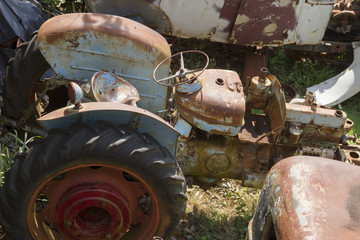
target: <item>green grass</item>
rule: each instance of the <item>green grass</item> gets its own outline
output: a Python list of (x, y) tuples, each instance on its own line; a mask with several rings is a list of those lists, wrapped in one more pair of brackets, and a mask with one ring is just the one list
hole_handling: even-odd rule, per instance
[(28, 144), (36, 138), (40, 138), (40, 136), (34, 136), (29, 138), (27, 132), (24, 133), (24, 135), (23, 139), (20, 138), (17, 131), (15, 129), (13, 132), (9, 132), (5, 133), (2, 139), (1, 149), (0, 160), (0, 186), (2, 186), (5, 172), (9, 169), (14, 162), (14, 157), (15, 159), (16, 154), (20, 154), (27, 150), (29, 148)]
[(350, 134), (357, 134), (359, 139), (360, 135), (360, 111), (359, 113), (360, 107), (360, 94), (358, 94), (353, 97), (341, 103), (342, 110), (346, 112), (347, 113), (347, 117), (353, 121), (354, 123), (354, 125), (352, 129), (349, 133)]
[(297, 92), (300, 96), (305, 96), (306, 88), (315, 85), (324, 81), (332, 77), (337, 74), (337, 71), (330, 65), (319, 61), (315, 58), (303, 58), (289, 57), (283, 49), (275, 51), (274, 55), (269, 59), (268, 63), (270, 72), (276, 76), (280, 81), (288, 84), (294, 87)]

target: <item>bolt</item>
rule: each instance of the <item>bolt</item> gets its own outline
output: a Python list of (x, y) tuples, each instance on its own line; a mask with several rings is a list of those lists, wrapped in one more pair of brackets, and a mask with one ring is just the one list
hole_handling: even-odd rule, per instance
[(105, 207), (106, 203), (102, 201), (101, 204), (102, 207)]
[(67, 221), (65, 222), (66, 226), (70, 227), (72, 225), (71, 221)]
[(111, 234), (107, 233), (109, 234), (106, 234), (106, 238), (109, 239), (111, 238)]

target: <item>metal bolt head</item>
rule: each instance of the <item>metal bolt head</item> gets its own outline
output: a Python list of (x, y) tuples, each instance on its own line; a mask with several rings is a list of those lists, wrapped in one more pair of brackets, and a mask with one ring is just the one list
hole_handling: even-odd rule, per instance
[(109, 232), (107, 235), (106, 233), (106, 238), (109, 239), (111, 238), (111, 234)]

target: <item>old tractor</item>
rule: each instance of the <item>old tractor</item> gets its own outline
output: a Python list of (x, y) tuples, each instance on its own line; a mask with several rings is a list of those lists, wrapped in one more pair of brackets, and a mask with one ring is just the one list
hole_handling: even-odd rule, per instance
[[(186, 209), (186, 180), (212, 183), (224, 177), (242, 179), (245, 186), (261, 186), (270, 167), (284, 158), (296, 155), (317, 156), (355, 164), (359, 163), (359, 150), (357, 146), (347, 145), (347, 140), (354, 137), (346, 135), (354, 124), (343, 111), (324, 107), (317, 104), (313, 92), (308, 92), (304, 99), (296, 99), (287, 104), (279, 81), (264, 68), (259, 68), (254, 76), (244, 85), (236, 72), (222, 69), (207, 69), (209, 59), (205, 53), (198, 51), (187, 51), (171, 55), (170, 48), (164, 37), (153, 30), (137, 22), (119, 16), (89, 13), (57, 16), (44, 23), (30, 42), (22, 44), (9, 64), (5, 84), (3, 121), (10, 125), (40, 133), (46, 132), (46, 137), (33, 142), (31, 148), (19, 156), (10, 170), (6, 173), (5, 182), (0, 191), (0, 223), (6, 233), (6, 239), (151, 239), (155, 236), (169, 239)], [(197, 53), (204, 61), (200, 67), (187, 66), (186, 58)], [(170, 63), (179, 63), (178, 69), (171, 74)]]

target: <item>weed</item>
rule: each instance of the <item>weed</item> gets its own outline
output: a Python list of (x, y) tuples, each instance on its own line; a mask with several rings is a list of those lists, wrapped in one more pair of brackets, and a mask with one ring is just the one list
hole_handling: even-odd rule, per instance
[(28, 144), (36, 138), (40, 138), (42, 136), (34, 136), (29, 138), (27, 132), (25, 132), (23, 141), (19, 136), (18, 133), (15, 129), (14, 132), (8, 132), (4, 135), (1, 147), (0, 162), (0, 186), (3, 184), (4, 174), (11, 166), (14, 162), (14, 159), (16, 154), (20, 154), (27, 150), (29, 148)]
[(182, 233), (175, 238), (178, 240), (186, 240), (190, 239), (195, 240), (212, 239), (210, 240), (235, 239), (244, 239), (247, 231), (247, 225), (256, 208), (258, 196), (261, 190), (242, 187), (239, 180), (227, 180), (223, 179), (219, 184), (209, 189), (205, 190), (197, 186), (194, 186), (188, 190), (187, 218), (181, 224)]
[(334, 76), (337, 72), (328, 64), (319, 62), (316, 58), (292, 58), (287, 55), (283, 49), (275, 51), (274, 56), (269, 59), (268, 63), (270, 72), (276, 76), (281, 81), (289, 84), (294, 87), (297, 92), (301, 96), (305, 96), (306, 88), (315, 85), (324, 81)]
[(360, 117), (359, 113), (360, 105), (360, 94), (358, 94), (353, 97), (341, 103), (341, 109), (347, 113), (347, 117), (353, 121), (354, 123), (353, 129), (348, 133), (351, 135), (355, 133), (360, 137)]

